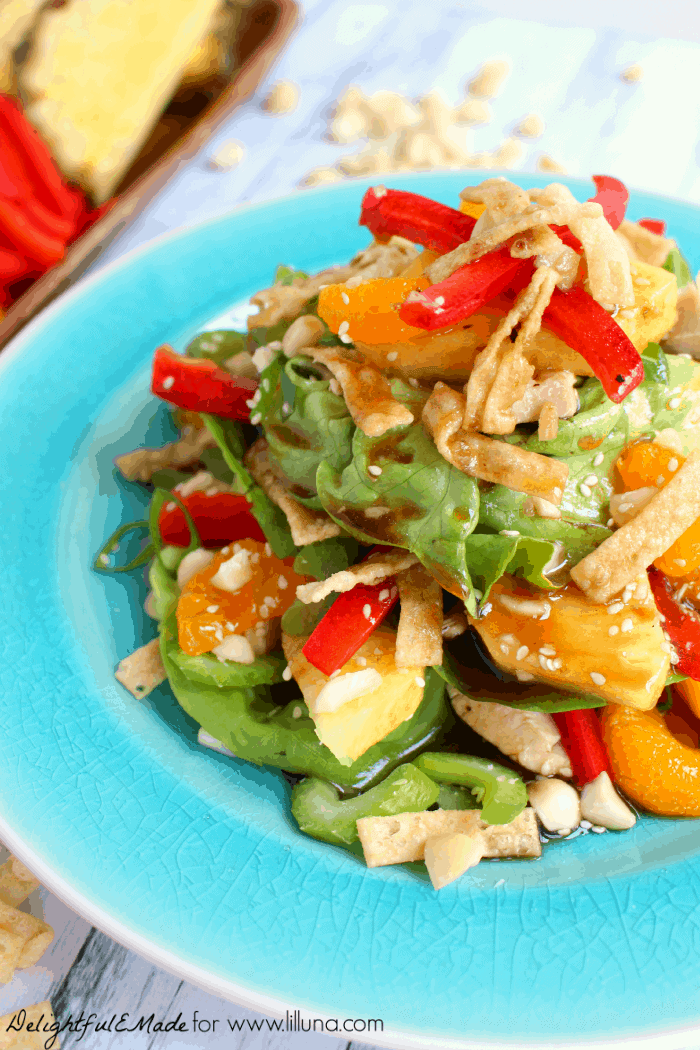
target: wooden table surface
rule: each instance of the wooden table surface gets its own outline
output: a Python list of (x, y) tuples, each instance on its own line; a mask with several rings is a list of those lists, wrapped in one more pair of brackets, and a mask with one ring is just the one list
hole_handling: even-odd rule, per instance
[[(260, 108), (265, 86), (157, 199), (136, 226), (114, 243), (102, 264), (170, 229), (204, 220), (243, 203), (292, 192), (311, 168), (332, 163), (361, 147), (329, 143), (324, 135), (333, 101), (350, 82), (369, 92), (390, 88), (415, 98), (437, 87), (453, 106), (464, 98), (464, 85), (486, 59), (506, 57), (512, 68), (504, 89), (492, 103), (492, 122), (474, 132), (474, 149), (494, 150), (528, 111), (536, 110), (546, 122), (543, 137), (526, 144), (517, 168), (534, 171), (543, 153), (556, 158), (571, 175), (608, 171), (639, 187), (700, 201), (700, 163), (698, 159), (700, 33), (695, 6), (676, 0), (661, 5), (593, 2), (580, 12), (542, 0), (533, 0), (527, 11), (510, 0), (487, 0), (479, 7), (457, 0), (387, 0), (383, 3), (347, 3), (342, 0), (308, 0), (305, 21), (271, 76), (294, 80), (301, 89), (299, 106), (291, 113), (274, 119)], [(368, 1044), (328, 1035), (269, 1030), (270, 1019), (212, 996), (168, 974), (111, 940), (42, 888), (33, 894), (27, 905), (55, 928), (56, 938), (40, 962), (0, 988), (0, 1016), (49, 997), (60, 1021), (94, 1013), (106, 1021), (114, 1014), (174, 1019), (181, 1014), (188, 1033), (63, 1033), (62, 1047), (95, 1050), (220, 1047), (264, 1050), (360, 1050)], [(231, 137), (241, 142), (246, 152), (240, 166), (228, 172), (210, 170), (207, 159)], [(191, 1020), (196, 1010), (200, 1018), (220, 1019), (215, 1034), (192, 1033)], [(631, 63), (641, 63), (645, 76), (634, 86), (620, 81), (620, 71)], [(241, 1022), (245, 1030), (232, 1032), (226, 1020)]]

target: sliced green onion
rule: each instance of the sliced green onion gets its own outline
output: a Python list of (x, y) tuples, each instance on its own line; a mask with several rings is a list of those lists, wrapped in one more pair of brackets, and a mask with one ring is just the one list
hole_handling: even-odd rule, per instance
[(138, 529), (149, 529), (149, 521), (141, 520), (123, 524), (107, 540), (97, 555), (92, 566), (94, 570), (109, 573), (127, 572), (149, 561), (153, 556), (155, 547), (150, 542), (140, 553), (127, 564), (123, 566), (113, 566), (109, 564), (110, 555), (114, 552), (121, 538), (127, 534)]

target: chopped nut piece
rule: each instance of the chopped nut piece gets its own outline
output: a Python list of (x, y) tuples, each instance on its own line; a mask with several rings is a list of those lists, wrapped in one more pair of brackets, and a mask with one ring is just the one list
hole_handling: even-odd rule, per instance
[(282, 115), (291, 112), (296, 108), (299, 98), (299, 88), (297, 84), (288, 80), (279, 80), (274, 83), (262, 103), (262, 108), (267, 112), (273, 115)]
[(542, 154), (538, 157), (537, 164), (537, 170), (550, 173), (567, 174), (567, 170), (563, 165), (547, 154)]
[(114, 675), (137, 699), (147, 695), (166, 680), (167, 676), (161, 659), (158, 639), (154, 639), (134, 652), (120, 662)]
[(478, 831), (473, 834), (455, 832), (434, 836), (427, 839), (424, 846), (424, 860), (434, 889), (439, 890), (454, 881), (481, 860), (484, 854), (485, 843), (482, 835)]
[(643, 76), (643, 69), (641, 65), (637, 64), (632, 64), (623, 70), (620, 74), (620, 79), (627, 83), (635, 83), (640, 81)]
[(482, 98), (486, 99), (493, 98), (498, 92), (510, 69), (509, 62), (502, 60), (490, 60), (483, 64), (476, 76), (469, 82), (468, 87), (469, 95), (475, 98)]
[(216, 151), (209, 159), (209, 167), (219, 170), (229, 170), (239, 165), (245, 156), (245, 148), (243, 144), (236, 140), (228, 140), (220, 145)]
[(536, 113), (530, 113), (521, 119), (515, 129), (515, 134), (525, 138), (537, 138), (541, 137), (545, 129), (544, 121), (540, 115)]

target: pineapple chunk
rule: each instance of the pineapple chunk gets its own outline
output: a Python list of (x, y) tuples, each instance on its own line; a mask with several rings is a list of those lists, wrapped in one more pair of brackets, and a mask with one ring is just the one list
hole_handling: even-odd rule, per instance
[(575, 690), (599, 696), (608, 701), (647, 710), (653, 708), (662, 690), (669, 670), (670, 660), (659, 617), (645, 577), (640, 577), (634, 594), (625, 602), (617, 598), (606, 605), (592, 602), (572, 583), (557, 591), (544, 592), (519, 579), (503, 575), (492, 588), (485, 607), (486, 615), (472, 622), (498, 666), (524, 680), (529, 676), (566, 690)]
[(293, 676), (298, 683), (315, 724), (317, 736), (343, 764), (351, 764), (371, 746), (381, 740), (415, 713), (423, 697), (423, 667), (397, 669), (394, 661), (396, 631), (383, 626), (376, 629), (368, 640), (340, 670), (340, 674), (331, 679), (309, 663), (301, 650), (308, 637), (283, 635), (283, 647)]
[[(640, 353), (649, 342), (656, 342), (672, 328), (676, 320), (676, 309), (678, 290), (675, 275), (659, 267), (641, 262), (632, 262), (635, 305), (628, 310), (618, 311), (614, 318)], [(631, 317), (624, 316), (628, 313), (632, 313)]]

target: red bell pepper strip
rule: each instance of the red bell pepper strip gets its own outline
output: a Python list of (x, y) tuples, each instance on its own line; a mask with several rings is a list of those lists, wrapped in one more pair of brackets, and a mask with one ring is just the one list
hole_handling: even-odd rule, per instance
[(524, 286), (532, 276), (533, 261), (511, 258), (509, 247), (503, 247), (457, 269), (446, 279), (419, 292), (412, 292), (399, 309), (399, 316), (406, 323), (429, 331), (455, 324), (474, 314), (517, 279)]
[(12, 152), (19, 158), (26, 180), (33, 189), (33, 193), (48, 209), (69, 220), (75, 218), (81, 210), (83, 197), (81, 193), (67, 186), (49, 150), (38, 133), (25, 117), (18, 103), (10, 96), (0, 95), (0, 157)]
[(602, 772), (606, 772), (613, 779), (612, 769), (603, 740), (599, 720), (595, 710), (591, 708), (554, 713), (553, 717), (561, 736), (561, 741), (570, 761), (574, 780), (582, 787), (594, 781)]
[[(266, 537), (250, 510), (250, 506), (245, 496), (223, 492), (209, 495), (202, 491), (195, 491), (183, 497), (176, 486), (175, 490), (191, 516), (203, 547), (209, 549), (219, 549), (234, 541), (247, 538), (266, 542)], [(159, 529), (163, 543), (186, 548), (190, 543), (190, 532), (183, 510), (176, 504), (166, 503), (159, 514)]]
[[(389, 613), (398, 600), (399, 592), (393, 577), (387, 577), (377, 584), (371, 585), (359, 583), (351, 590), (340, 594), (317, 625), (304, 646), (302, 651), (311, 664), (329, 676), (344, 665), (364, 643)], [(390, 547), (374, 547), (367, 557), (378, 552), (390, 550)]]
[(586, 360), (600, 381), (607, 396), (615, 403), (621, 402), (644, 378), (643, 364), (637, 350), (622, 329), (599, 303), (590, 296), (579, 286), (575, 286), (566, 293), (555, 287), (549, 304), (543, 314), (543, 324)]
[(649, 218), (643, 218), (638, 220), (638, 225), (659, 236), (664, 236), (666, 231), (666, 221)]
[(237, 420), (249, 420), (250, 413), (247, 401), (251, 399), (258, 385), (255, 381), (242, 376), (233, 376), (209, 360), (187, 357), (176, 353), (167, 344), (158, 348), (154, 353), (151, 393), (183, 409), (209, 413), (223, 418)]
[(696, 681), (700, 681), (700, 620), (689, 611), (684, 609), (673, 597), (673, 584), (666, 575), (654, 567), (649, 567), (648, 572), (649, 581), (657, 608), (663, 619), (663, 628), (680, 658), (673, 668), (675, 672), (686, 675)]
[(612, 228), (616, 230), (624, 219), (626, 208), (629, 198), (628, 190), (621, 181), (611, 176), (603, 175), (595, 175), (591, 177), (596, 186), (597, 192), (595, 196), (589, 199), (590, 202), (601, 204), (604, 216)]
[(369, 189), (363, 199), (359, 224), (367, 226), (374, 235), (382, 237), (398, 235), (440, 253), (448, 252), (469, 240), (476, 223), (475, 219), (455, 209), (419, 195), (403, 191), (375, 187)]

